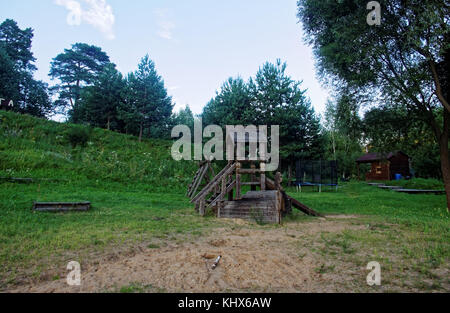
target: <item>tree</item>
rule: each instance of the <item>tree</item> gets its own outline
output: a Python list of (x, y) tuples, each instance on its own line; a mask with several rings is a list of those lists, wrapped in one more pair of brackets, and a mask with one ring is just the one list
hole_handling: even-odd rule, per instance
[(323, 137), (321, 133), (320, 121), (315, 114), (310, 102), (306, 97), (306, 91), (300, 88), (302, 82), (296, 82), (285, 73), (287, 64), (277, 60), (276, 65), (268, 62), (261, 67), (254, 78), (251, 78), (247, 84), (240, 78), (231, 78), (226, 81), (216, 95), (205, 107), (202, 114), (203, 119), (206, 124), (216, 124), (221, 126), (230, 125), (280, 125), (280, 155), (282, 162), (287, 161), (288, 168), (291, 169), (295, 159), (300, 158), (316, 159), (323, 155)]
[(306, 97), (306, 91), (300, 88), (302, 82), (295, 81), (285, 73), (287, 65), (278, 60), (276, 64), (267, 62), (260, 68), (255, 77), (250, 79), (249, 84), (249, 88), (252, 99), (250, 106), (252, 121), (255, 125), (280, 125), (280, 158), (288, 161), (289, 168), (291, 167), (296, 159), (318, 159), (322, 157), (323, 153), (323, 137), (321, 133), (320, 121), (315, 114), (310, 102)]
[(250, 107), (251, 103), (251, 95), (248, 86), (241, 77), (229, 78), (222, 86), (219, 92), (216, 93), (216, 97), (209, 102), (205, 107), (202, 114), (203, 122), (206, 124), (216, 124), (224, 127), (227, 125), (242, 125), (249, 124), (254, 118), (251, 113)]
[(53, 59), (49, 75), (52, 80), (56, 79), (60, 82), (51, 88), (60, 94), (56, 103), (59, 107), (71, 110), (70, 114), (76, 115), (77, 105), (81, 95), (82, 88), (94, 84), (104, 67), (110, 63), (110, 60), (106, 53), (101, 50), (101, 48), (83, 43), (75, 43), (71, 49), (65, 49), (65, 51)]
[(29, 28), (21, 30), (14, 20), (6, 19), (0, 26), (0, 97), (11, 99), (15, 102), (13, 108), (16, 112), (25, 113), (40, 117), (44, 117), (49, 114), (53, 107), (50, 99), (48, 95), (48, 85), (40, 81), (34, 80), (33, 75), (36, 68), (33, 63), (35, 59), (31, 51), (31, 47), (33, 35), (33, 30)]
[(380, 106), (371, 109), (365, 113), (363, 122), (364, 134), (365, 139), (369, 146), (375, 151), (384, 152), (400, 150), (407, 153), (412, 159), (412, 166), (416, 177), (431, 178), (442, 178), (442, 174), (440, 169), (439, 152), (439, 148), (432, 131), (423, 121), (416, 119), (410, 117), (411, 113), (400, 108)]
[(359, 108), (356, 101), (347, 95), (341, 94), (333, 101), (328, 101), (325, 114), (325, 123), (327, 142), (327, 147), (326, 149), (327, 157), (337, 160), (339, 174), (342, 178), (346, 179), (355, 174), (355, 161), (361, 154), (363, 150), (361, 143), (362, 137), (362, 123), (358, 114)]
[(33, 63), (35, 59), (31, 50), (33, 34), (33, 30), (29, 28), (22, 30), (18, 27), (17, 22), (7, 18), (0, 26), (0, 48), (3, 48), (6, 53), (11, 59), (15, 65), (16, 70), (24, 72), (32, 72), (37, 69)]
[[(366, 21), (367, 12), (365, 4), (355, 0), (328, 1), (298, 0), (299, 18), (303, 23), (306, 39), (313, 47), (317, 60), (319, 72), (337, 85), (348, 87), (351, 92), (387, 104), (401, 104), (404, 110), (412, 111), (414, 119), (423, 120), (431, 129), (440, 148), (441, 168), (447, 196), (447, 204), (450, 209), (450, 170), (449, 147), (450, 109), (448, 93), (449, 88), (450, 44), (449, 6), (448, 1), (436, 0), (425, 1), (413, 0), (388, 0), (379, 1), (382, 7), (381, 26), (369, 26)], [(443, 117), (439, 122), (438, 113)]]
[(4, 49), (0, 46), (0, 97), (7, 99), (20, 99), (20, 74), (15, 69), (14, 63)]
[(139, 141), (141, 141), (146, 129), (150, 137), (152, 133), (156, 136), (164, 133), (168, 133), (173, 106), (171, 97), (168, 96), (167, 91), (164, 86), (164, 82), (157, 72), (153, 62), (147, 54), (141, 61), (136, 71), (128, 76), (128, 90), (126, 98), (126, 105), (121, 112), (122, 118), (129, 124), (135, 124), (132, 126), (128, 125), (127, 129), (136, 129), (136, 125), (139, 133)]
[(173, 115), (173, 120), (172, 124), (175, 125), (184, 125), (188, 126), (191, 130), (193, 133), (194, 125), (194, 117), (193, 113), (188, 105), (186, 105), (186, 107)]
[(93, 126), (105, 128), (109, 130), (121, 131), (118, 109), (124, 105), (124, 99), (127, 86), (126, 82), (121, 73), (117, 71), (115, 65), (111, 63), (106, 65), (93, 86), (87, 87), (82, 91), (80, 106), (80, 119), (83, 121), (88, 123)]

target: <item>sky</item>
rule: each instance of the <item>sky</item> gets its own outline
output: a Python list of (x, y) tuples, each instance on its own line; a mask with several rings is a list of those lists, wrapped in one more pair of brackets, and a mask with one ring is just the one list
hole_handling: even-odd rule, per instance
[(294, 80), (303, 81), (302, 88), (308, 90), (307, 94), (317, 113), (323, 113), (329, 92), (322, 87), (316, 75), (315, 64), (311, 48), (304, 44), (301, 26), (296, 15), (296, 0), (127, 0), (0, 0), (0, 23), (8, 18), (16, 20), (22, 29), (30, 27), (34, 29), (33, 51), (38, 69), (34, 77), (54, 85), (48, 76), (51, 60), (75, 43), (82, 42), (101, 47), (109, 56), (123, 74), (136, 70), (139, 60), (148, 53), (154, 62), (158, 72), (163, 78), (167, 89), (176, 104), (175, 111), (188, 105), (198, 115), (228, 77), (239, 76), (246, 80), (255, 74), (266, 61), (274, 62), (278, 59), (287, 62), (287, 72)]

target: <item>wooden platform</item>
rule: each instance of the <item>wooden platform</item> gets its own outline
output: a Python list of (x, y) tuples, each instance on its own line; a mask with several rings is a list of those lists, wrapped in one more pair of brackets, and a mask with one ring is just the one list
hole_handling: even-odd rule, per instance
[(403, 193), (414, 194), (430, 194), (441, 195), (445, 194), (445, 190), (429, 190), (411, 189), (396, 189), (395, 191)]
[(223, 207), (218, 212), (218, 217), (223, 218), (237, 218), (251, 220), (255, 220), (259, 222), (270, 223), (280, 223), (281, 217), (280, 209), (281, 195), (278, 191), (272, 190), (268, 191), (251, 191), (244, 195), (241, 200), (229, 201), (225, 201)]
[(58, 212), (81, 211), (87, 211), (90, 209), (91, 203), (89, 202), (78, 202), (72, 203), (52, 202), (35, 202), (33, 206), (33, 210), (41, 212)]
[(381, 189), (394, 190), (399, 189), (403, 189), (403, 187), (399, 186), (390, 186), (380, 185), (377, 187)]

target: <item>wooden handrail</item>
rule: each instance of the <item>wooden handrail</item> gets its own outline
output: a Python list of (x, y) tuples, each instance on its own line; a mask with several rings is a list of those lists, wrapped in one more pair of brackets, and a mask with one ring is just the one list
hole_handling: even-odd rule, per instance
[(196, 203), (199, 199), (206, 198), (207, 194), (211, 192), (213, 188), (217, 187), (220, 183), (222, 177), (230, 174), (235, 170), (236, 164), (234, 163), (229, 163), (219, 174), (196, 195), (191, 201), (191, 203)]

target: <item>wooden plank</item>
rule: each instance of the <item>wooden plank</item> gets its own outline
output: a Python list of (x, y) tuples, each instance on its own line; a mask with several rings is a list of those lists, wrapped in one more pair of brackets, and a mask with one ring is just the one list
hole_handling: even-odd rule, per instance
[(197, 191), (200, 184), (208, 170), (208, 166), (206, 165), (207, 166), (203, 166), (199, 176), (196, 180), (192, 189), (192, 190), (188, 196), (191, 198), (195, 195)]
[(260, 162), (260, 167), (261, 173), (260, 175), (261, 191), (265, 191), (266, 189), (266, 178), (265, 171), (266, 165), (263, 161), (261, 164)]
[(445, 190), (428, 190), (410, 189), (396, 189), (395, 191), (403, 193), (414, 194), (432, 194), (441, 195), (445, 194)]
[(243, 182), (242, 181), (241, 186), (247, 186), (245, 185), (250, 186), (257, 186), (261, 184), (258, 182)]
[(217, 186), (215, 185), (219, 183), (222, 176), (225, 175), (225, 176), (230, 174), (234, 171), (235, 167), (235, 163), (229, 163), (215, 178), (206, 186), (191, 200), (191, 204), (196, 202), (202, 197), (206, 197), (208, 193), (209, 193)]
[(201, 199), (199, 205), (199, 212), (201, 216), (205, 216), (206, 213), (205, 208), (205, 200), (203, 199)]
[(257, 168), (253, 169), (241, 169), (240, 172), (242, 174), (255, 174), (260, 173), (260, 169), (256, 169)]
[(89, 202), (72, 202), (74, 203), (66, 202), (35, 202), (33, 205), (33, 209), (34, 211), (43, 212), (58, 212), (81, 211), (87, 211), (91, 208), (91, 203)]
[(241, 193), (241, 178), (240, 171), (241, 165), (238, 161), (236, 164), (236, 199), (239, 200), (240, 200), (242, 196)]
[[(320, 217), (324, 217), (325, 216), (313, 210), (307, 206), (303, 204), (297, 200), (291, 197), (281, 188), (281, 193), (290, 201), (291, 205), (308, 215)], [(275, 182), (268, 178), (266, 180), (268, 188), (271, 189), (275, 189)]]

